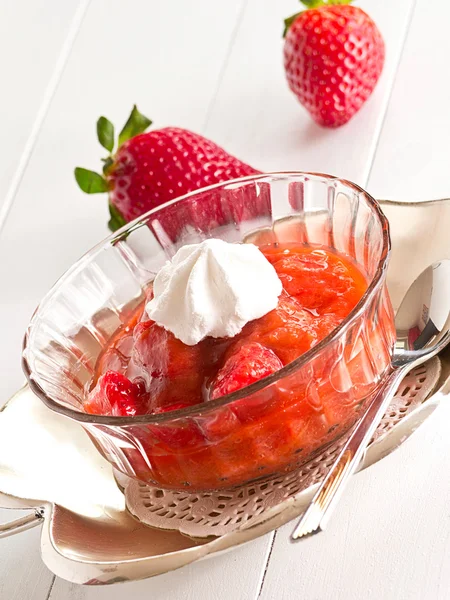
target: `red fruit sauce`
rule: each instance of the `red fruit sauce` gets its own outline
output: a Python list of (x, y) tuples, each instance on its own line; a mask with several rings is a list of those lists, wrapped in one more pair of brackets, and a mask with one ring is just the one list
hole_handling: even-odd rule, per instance
[[(286, 245), (260, 247), (277, 272), (284, 286), (277, 308), (261, 318), (248, 323), (235, 338), (208, 338), (194, 346), (188, 346), (146, 317), (143, 303), (125, 328), (118, 330), (99, 359), (93, 388), (86, 398), (84, 408), (87, 413), (120, 416), (166, 413), (193, 405), (203, 405), (205, 410), (191, 417), (177, 418), (159, 423), (129, 426), (142, 451), (130, 450), (127, 457), (138, 478), (168, 487), (194, 489), (211, 489), (231, 486), (288, 467), (300, 452), (304, 457), (323, 433), (345, 425), (355, 414), (355, 406), (361, 403), (361, 394), (343, 405), (329, 374), (337, 362), (331, 356), (325, 356), (320, 368), (292, 379), (292, 374), (253, 394), (213, 410), (208, 410), (209, 402), (249, 385), (277, 371), (309, 350), (338, 326), (360, 300), (367, 288), (367, 280), (350, 259), (323, 247)], [(311, 378), (326, 378), (327, 382), (316, 398), (310, 387)], [(361, 376), (361, 389), (372, 383)]]

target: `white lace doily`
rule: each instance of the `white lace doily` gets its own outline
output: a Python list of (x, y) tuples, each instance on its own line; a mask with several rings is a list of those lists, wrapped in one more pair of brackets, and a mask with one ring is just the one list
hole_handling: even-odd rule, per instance
[[(321, 480), (333, 463), (340, 449), (346, 440), (346, 436), (329, 447), (320, 455), (304, 465), (297, 471), (231, 490), (197, 493), (166, 490), (120, 476), (119, 483), (124, 490), (127, 507), (131, 514), (147, 525), (158, 528), (177, 530), (192, 537), (220, 536), (248, 523), (268, 509), (308, 488)], [(385, 435), (429, 396), (438, 381), (440, 372), (440, 362), (437, 357), (413, 370), (402, 382), (389, 408), (378, 428), (371, 443)]]

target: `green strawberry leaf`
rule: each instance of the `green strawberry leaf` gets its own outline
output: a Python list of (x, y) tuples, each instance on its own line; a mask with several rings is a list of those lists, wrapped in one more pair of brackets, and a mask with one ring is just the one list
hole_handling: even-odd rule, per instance
[(103, 147), (111, 153), (114, 147), (114, 127), (112, 123), (105, 117), (101, 116), (97, 122), (97, 134), (98, 140)]
[(283, 38), (287, 36), (286, 35), (290, 27), (299, 15), (305, 11), (301, 11), (289, 17), (284, 20), (284, 25), (285, 25), (283, 33)]
[(349, 4), (354, 0), (300, 0), (302, 4), (304, 4), (307, 8), (312, 9), (310, 8), (315, 8), (326, 5), (340, 5)]
[[(312, 9), (317, 8), (323, 6), (338, 5), (342, 5), (349, 4), (354, 0), (299, 0), (308, 9)], [(283, 38), (286, 37), (287, 32), (293, 23), (300, 14), (305, 11), (301, 11), (285, 19), (284, 22), (285, 27), (283, 33)]]
[(125, 225), (126, 221), (118, 209), (110, 202), (109, 205), (110, 219), (108, 223), (108, 228), (113, 232), (119, 229)]
[(119, 135), (119, 147), (125, 142), (139, 134), (144, 132), (152, 123), (152, 121), (139, 112), (136, 105), (134, 105), (133, 109), (125, 125)]
[(78, 184), (82, 191), (88, 194), (103, 193), (108, 191), (108, 185), (106, 181), (103, 176), (93, 171), (88, 170), (83, 168), (77, 167), (74, 172), (75, 178)]

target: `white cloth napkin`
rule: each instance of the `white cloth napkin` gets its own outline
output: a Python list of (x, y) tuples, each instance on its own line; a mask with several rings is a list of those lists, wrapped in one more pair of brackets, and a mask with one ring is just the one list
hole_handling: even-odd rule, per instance
[(125, 500), (114, 479), (111, 466), (98, 452), (81, 426), (67, 418), (51, 411), (35, 396), (27, 385), (11, 399), (0, 413), (0, 492), (21, 498), (53, 502), (79, 514), (91, 517), (97, 517), (111, 510), (125, 510)]

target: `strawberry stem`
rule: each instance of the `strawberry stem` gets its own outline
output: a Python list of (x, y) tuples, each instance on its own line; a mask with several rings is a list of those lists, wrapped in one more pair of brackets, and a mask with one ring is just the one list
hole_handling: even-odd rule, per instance
[(103, 163), (104, 161), (103, 169), (103, 173), (106, 177), (107, 176), (111, 166), (114, 164), (114, 161), (111, 155), (105, 159), (102, 159)]
[[(354, 0), (299, 0), (308, 9), (313, 9), (318, 8), (322, 6), (341, 5), (349, 4)], [(291, 26), (300, 14), (306, 11), (300, 11), (289, 17), (284, 20), (284, 25), (283, 38), (285, 38), (288, 31)]]
[(108, 226), (111, 231), (114, 232), (119, 229), (126, 224), (126, 221), (118, 209), (110, 201), (109, 204), (110, 219), (108, 222)]
[(300, 0), (302, 4), (306, 6), (308, 9), (317, 8), (322, 6), (333, 5), (340, 5), (349, 4), (354, 0)]

